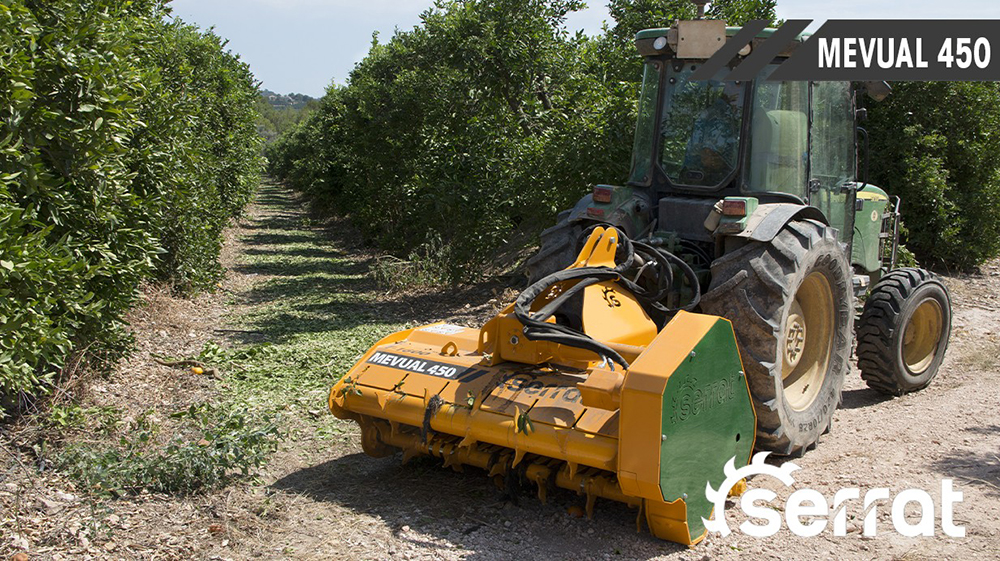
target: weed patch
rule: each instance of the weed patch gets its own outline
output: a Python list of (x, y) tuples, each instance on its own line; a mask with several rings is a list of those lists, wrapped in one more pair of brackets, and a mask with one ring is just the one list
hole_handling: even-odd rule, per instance
[(1000, 366), (1000, 342), (992, 341), (987, 340), (978, 344), (973, 345), (960, 357), (959, 362), (964, 366), (974, 370), (985, 371), (993, 371)]
[(122, 425), (121, 412), (116, 408), (108, 406), (84, 407), (74, 403), (68, 404), (54, 404), (41, 420), (40, 425), (44, 428), (64, 435), (77, 429), (102, 435), (113, 434)]
[(55, 454), (58, 467), (91, 494), (117, 496), (144, 491), (184, 494), (222, 486), (239, 476), (247, 476), (264, 464), (282, 436), (275, 416), (242, 409), (237, 405), (202, 404), (168, 415), (173, 424), (170, 436), (164, 437), (162, 433), (164, 426), (155, 420), (154, 411), (147, 411), (130, 424), (117, 443), (97, 444), (82, 442), (69, 444)]

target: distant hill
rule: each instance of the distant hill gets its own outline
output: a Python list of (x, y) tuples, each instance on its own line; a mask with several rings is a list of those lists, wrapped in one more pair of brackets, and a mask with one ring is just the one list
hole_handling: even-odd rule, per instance
[(284, 94), (280, 94), (263, 88), (261, 95), (270, 105), (276, 109), (300, 109), (306, 106), (311, 101), (316, 101), (316, 99), (307, 95), (298, 93)]
[(259, 134), (269, 143), (282, 134), (294, 128), (305, 116), (319, 105), (319, 100), (303, 94), (293, 93), (285, 95), (276, 93), (265, 89), (260, 92), (261, 96), (257, 105), (259, 116), (257, 127)]

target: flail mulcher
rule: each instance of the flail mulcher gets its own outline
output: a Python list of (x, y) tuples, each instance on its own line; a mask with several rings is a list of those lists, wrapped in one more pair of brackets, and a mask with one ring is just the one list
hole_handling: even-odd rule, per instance
[[(468, 464), (485, 470), (509, 491), (527, 481), (536, 485), (541, 501), (555, 486), (585, 495), (587, 515), (591, 517), (597, 497), (638, 506), (640, 518), (657, 537), (686, 544), (696, 543), (706, 534), (702, 519), (711, 516), (713, 506), (705, 497), (706, 481), (718, 486), (725, 478), (723, 467), (735, 455), (737, 467), (747, 464), (753, 447), (755, 418), (731, 323), (719, 317), (668, 309), (661, 304), (677, 285), (697, 286), (693, 271), (682, 260), (662, 250), (628, 240), (613, 228), (595, 227), (574, 264), (529, 286), (516, 301), (478, 330), (441, 323), (395, 333), (376, 343), (331, 391), (330, 408), (337, 417), (359, 422), (364, 452), (377, 458), (402, 450), (404, 460), (420, 455), (436, 457), (459, 471)], [(657, 279), (641, 287), (623, 274), (639, 268)], [(698, 305), (695, 293), (686, 308)], [(687, 279), (674, 279), (675, 269)]]
[[(380, 342), (332, 389), (331, 408), (337, 416), (358, 420), (368, 454), (435, 455), (454, 468), (476, 465), (513, 488), (523, 480), (534, 482), (542, 499), (552, 486), (585, 493), (590, 509), (598, 496), (636, 505), (655, 536), (684, 543), (697, 542), (711, 511), (705, 488), (719, 489), (729, 459), (742, 468), (754, 447), (781, 455), (801, 455), (830, 431), (854, 347), (861, 376), (873, 390), (895, 395), (927, 388), (941, 367), (950, 335), (951, 311), (949, 293), (937, 277), (919, 268), (896, 268), (900, 201), (858, 175), (860, 154), (869, 159), (861, 93), (880, 99), (890, 92), (884, 83), (769, 81), (768, 76), (803, 40), (753, 22), (735, 29), (720, 21), (701, 19), (637, 33), (636, 46), (645, 59), (631, 171), (626, 185), (598, 185), (541, 235), (541, 250), (527, 262), (531, 282), (513, 305), (478, 330), (443, 324), (397, 333)], [(733, 58), (726, 64), (715, 64), (722, 49)]]

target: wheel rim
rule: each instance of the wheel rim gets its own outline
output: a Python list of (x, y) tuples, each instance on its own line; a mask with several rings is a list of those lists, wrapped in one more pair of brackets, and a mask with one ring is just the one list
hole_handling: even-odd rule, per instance
[(818, 396), (827, 372), (833, 345), (833, 334), (835, 325), (833, 292), (827, 277), (818, 271), (807, 276), (799, 288), (792, 303), (785, 323), (782, 344), (782, 379), (784, 399), (794, 411), (806, 410)]
[(919, 375), (928, 369), (933, 361), (943, 332), (943, 311), (939, 302), (931, 297), (920, 303), (909, 318), (903, 333), (903, 342), (902, 349), (903, 361), (908, 371), (912, 374)]

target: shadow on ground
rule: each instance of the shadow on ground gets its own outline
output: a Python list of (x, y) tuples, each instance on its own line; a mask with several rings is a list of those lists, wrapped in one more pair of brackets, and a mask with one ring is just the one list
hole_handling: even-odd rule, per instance
[(842, 402), (839, 409), (853, 409), (864, 408), (874, 406), (894, 399), (893, 397), (882, 393), (870, 388), (863, 388), (859, 389), (845, 390), (842, 393)]
[(390, 329), (403, 323), (424, 323), (449, 319), (467, 318), (470, 325), (477, 325), (484, 304), (499, 286), (495, 281), (460, 287), (417, 290), (392, 295), (375, 283), (372, 273), (375, 257), (363, 245), (357, 231), (341, 218), (321, 218), (302, 211), (303, 202), (290, 192), (276, 186), (263, 186), (257, 201), (266, 211), (251, 219), (244, 229), (251, 231), (241, 238), (247, 260), (233, 267), (241, 273), (266, 279), (237, 296), (242, 303), (252, 306), (266, 305), (249, 327), (256, 333), (254, 337), (244, 337), (243, 343), (284, 341), (299, 334), (316, 334), (354, 329), (363, 326)]
[[(458, 473), (440, 467), (440, 462), (429, 459), (416, 459), (403, 466), (400, 454), (387, 458), (375, 459), (362, 454), (353, 454), (293, 472), (272, 484), (274, 489), (306, 496), (318, 502), (328, 502), (378, 518), (397, 538), (407, 540), (401, 533), (404, 525), (419, 533), (461, 544), (475, 553), (464, 559), (531, 558), (565, 559), (570, 546), (575, 559), (615, 555), (614, 538), (626, 536), (629, 542), (643, 542), (659, 551), (657, 555), (684, 550), (684, 546), (654, 539), (644, 528), (642, 534), (634, 535), (636, 511), (622, 504), (599, 499), (594, 520), (572, 518), (566, 513), (570, 505), (583, 506), (585, 499), (565, 490), (550, 491), (548, 503), (543, 504), (536, 498), (534, 487), (524, 486), (515, 504), (502, 496), (485, 472), (474, 468)], [(424, 548), (441, 548), (438, 544), (408, 539)]]
[[(956, 447), (943, 457), (932, 464), (935, 469), (946, 476), (956, 478), (960, 483), (980, 487), (989, 495), (1000, 498), (1000, 442), (996, 442), (996, 452), (981, 452), (961, 449)], [(1000, 440), (1000, 426), (994, 424), (967, 428), (962, 431), (985, 437), (993, 437), (995, 441)]]

